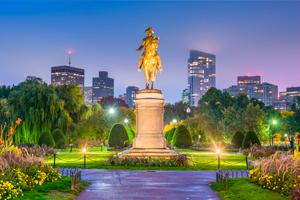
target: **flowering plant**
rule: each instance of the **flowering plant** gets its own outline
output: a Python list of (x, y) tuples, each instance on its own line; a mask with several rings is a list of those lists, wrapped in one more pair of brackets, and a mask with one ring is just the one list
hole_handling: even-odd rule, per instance
[(255, 183), (267, 189), (273, 190), (286, 195), (290, 195), (291, 193), (295, 193), (295, 191), (299, 191), (300, 187), (300, 159), (289, 155), (285, 155), (282, 153), (277, 152), (272, 156), (262, 159), (259, 163), (254, 169), (250, 171), (250, 180)]
[(0, 199), (7, 200), (13, 199), (21, 195), (22, 195), (22, 190), (19, 188), (15, 186), (11, 183), (8, 181), (6, 181), (0, 180)]
[[(4, 146), (3, 145), (7, 146), (11, 146), (13, 143), (13, 135), (14, 137), (16, 127), (20, 125), (22, 121), (21, 118), (16, 118), (18, 119), (14, 122), (16, 123), (11, 124), (11, 126), (10, 126), (8, 131), (6, 130), (7, 128), (7, 124), (5, 123), (1, 125), (0, 126), (0, 146)], [(6, 134), (4, 133), (7, 132)]]

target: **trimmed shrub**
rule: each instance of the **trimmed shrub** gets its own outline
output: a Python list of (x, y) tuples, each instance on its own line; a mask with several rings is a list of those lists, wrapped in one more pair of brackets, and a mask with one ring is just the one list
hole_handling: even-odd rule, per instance
[(61, 129), (55, 129), (52, 133), (52, 135), (56, 145), (56, 148), (61, 148), (65, 145), (67, 140)]
[(171, 130), (167, 131), (166, 135), (165, 136), (168, 143), (168, 144), (172, 144), (173, 138), (176, 128), (172, 128)]
[(115, 124), (112, 128), (109, 135), (108, 142), (109, 146), (111, 147), (118, 148), (122, 148), (128, 146), (129, 142), (129, 140), (127, 132), (125, 128), (122, 124)]
[(260, 146), (260, 142), (255, 132), (251, 131), (249, 131), (244, 138), (243, 143), (243, 148), (249, 148), (253, 145), (256, 144)]
[(128, 134), (129, 143), (132, 144), (133, 142), (133, 140), (135, 136), (135, 130), (132, 128), (126, 128), (127, 136)]
[(192, 138), (189, 132), (185, 126), (183, 125), (179, 125), (176, 129), (173, 138), (173, 142), (172, 142), (175, 147), (190, 147), (192, 144)]
[(43, 132), (42, 132), (40, 137), (39, 140), (39, 145), (44, 145), (52, 147), (55, 147), (55, 142), (52, 135), (49, 131), (45, 131)]
[(231, 144), (234, 145), (235, 148), (241, 148), (243, 146), (244, 134), (242, 132), (238, 131), (234, 134), (234, 135), (231, 141)]

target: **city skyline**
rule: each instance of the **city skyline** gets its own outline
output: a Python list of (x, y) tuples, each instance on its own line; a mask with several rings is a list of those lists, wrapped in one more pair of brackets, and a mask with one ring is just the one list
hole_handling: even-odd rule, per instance
[(140, 54), (135, 51), (147, 26), (153, 26), (156, 34), (161, 37), (159, 50), (165, 71), (157, 77), (157, 87), (163, 90), (167, 101), (174, 102), (181, 100), (182, 90), (187, 87), (187, 62), (189, 54), (189, 50), (194, 49), (214, 54), (217, 58), (217, 89), (224, 89), (234, 84), (238, 75), (262, 75), (265, 81), (279, 86), (279, 91), (284, 91), (288, 87), (300, 85), (300, 81), (297, 77), (300, 71), (300, 61), (298, 57), (300, 50), (300, 28), (298, 24), (300, 16), (299, 12), (300, 2), (191, 2), (187, 3), (177, 2), (170, 3), (166, 2), (89, 2), (85, 4), (81, 2), (54, 2), (44, 1), (40, 2), (22, 3), (23, 2), (2, 3), (0, 10), (0, 25), (7, 28), (1, 30), (0, 69), (0, 84), (11, 85), (25, 80), (26, 76), (31, 75), (38, 76), (50, 84), (50, 66), (67, 65), (68, 61), (67, 49), (72, 48), (74, 52), (72, 56), (72, 65), (85, 69), (85, 86), (91, 86), (93, 76), (99, 71), (108, 71), (111, 77), (115, 79), (115, 96), (123, 94), (127, 86), (132, 85), (144, 88), (144, 76), (136, 71)]

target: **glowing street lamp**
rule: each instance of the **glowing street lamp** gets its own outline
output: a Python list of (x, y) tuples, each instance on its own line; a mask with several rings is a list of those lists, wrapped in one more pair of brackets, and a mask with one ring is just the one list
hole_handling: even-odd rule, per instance
[(83, 153), (86, 153), (87, 151), (87, 149), (85, 147), (81, 149), (82, 154)]
[(277, 123), (277, 120), (273, 119), (272, 121), (272, 125), (277, 125), (278, 121)]
[(188, 114), (192, 111), (191, 110), (189, 106), (186, 110), (186, 111)]
[[(272, 126), (276, 126), (278, 123), (279, 122), (275, 119), (271, 119), (273, 120), (271, 122)], [(274, 137), (272, 133), (272, 137), (271, 140), (272, 146), (274, 144), (274, 140), (275, 134)]]
[(115, 109), (111, 107), (110, 109), (109, 107), (108, 113), (111, 115), (115, 114)]
[(126, 117), (124, 120), (125, 125), (126, 124), (130, 123), (129, 122), (129, 121)]

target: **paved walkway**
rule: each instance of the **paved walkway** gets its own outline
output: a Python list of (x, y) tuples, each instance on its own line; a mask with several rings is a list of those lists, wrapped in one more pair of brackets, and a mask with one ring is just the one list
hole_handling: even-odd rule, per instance
[(77, 200), (153, 200), (215, 200), (219, 199), (216, 193), (210, 189), (208, 185), (215, 180), (215, 171), (144, 171), (130, 170), (100, 170), (88, 169), (82, 171), (82, 179), (91, 183), (91, 185), (87, 187), (85, 191), (81, 193)]

